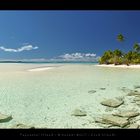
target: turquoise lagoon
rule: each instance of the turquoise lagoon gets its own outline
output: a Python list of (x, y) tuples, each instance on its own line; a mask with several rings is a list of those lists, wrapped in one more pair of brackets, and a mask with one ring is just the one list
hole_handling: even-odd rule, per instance
[[(122, 88), (130, 89), (134, 89), (134, 85), (140, 85), (140, 69), (129, 69), (115, 68), (99, 67), (92, 63), (74, 63), (76, 64), (68, 63), (27, 63), (0, 63), (0, 113), (5, 114), (12, 115), (13, 119), (11, 121), (4, 123), (0, 123), (0, 128), (11, 128), (18, 123), (22, 123), (28, 125), (34, 126), (37, 128), (100, 128), (101, 126), (93, 122), (95, 118), (106, 112), (106, 107), (101, 105), (100, 102), (105, 99), (109, 98), (122, 97), (126, 95)], [(76, 117), (71, 115), (72, 111), (79, 108), (83, 109), (87, 112), (87, 116), (81, 117)], [(28, 71), (28, 70), (41, 67), (52, 67), (52, 69), (41, 71)], [(125, 103), (128, 108), (133, 109), (133, 105)], [(89, 93), (90, 90), (95, 90), (95, 93)], [(100, 88), (106, 88), (103, 90)]]

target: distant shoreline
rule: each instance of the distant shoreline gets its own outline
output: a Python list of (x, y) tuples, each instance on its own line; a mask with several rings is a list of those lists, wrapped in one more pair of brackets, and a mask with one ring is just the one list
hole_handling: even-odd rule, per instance
[(140, 64), (136, 65), (128, 65), (130, 66), (124, 65), (120, 65), (108, 64), (109, 65), (105, 64), (97, 64), (96, 66), (102, 67), (106, 67), (119, 68), (139, 68), (140, 70)]
[(24, 63), (22, 64), (26, 63), (24, 64), (29, 63), (30, 63), (34, 64), (32, 63), (37, 64), (58, 64), (59, 63), (72, 64), (70, 63), (75, 64), (82, 64), (80, 63), (85, 64), (90, 64), (88, 63), (92, 64), (99, 63), (97, 62), (92, 62), (88, 61), (90, 62), (86, 61), (88, 62), (82, 61), (0, 61), (0, 63)]

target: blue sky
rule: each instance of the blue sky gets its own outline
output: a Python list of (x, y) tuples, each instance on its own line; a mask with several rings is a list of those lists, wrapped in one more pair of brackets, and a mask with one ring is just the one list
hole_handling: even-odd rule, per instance
[[(135, 42), (140, 43), (140, 11), (98, 11), (94, 10), (92, 11), (0, 11), (0, 59), (35, 59), (44, 58), (49, 59), (53, 58), (68, 59), (85, 59), (85, 57), (90, 57), (94, 58), (102, 55), (104, 51), (109, 49), (113, 50), (117, 48), (126, 51), (130, 50)], [(116, 40), (116, 35), (121, 33), (125, 36), (125, 40), (122, 44)]]

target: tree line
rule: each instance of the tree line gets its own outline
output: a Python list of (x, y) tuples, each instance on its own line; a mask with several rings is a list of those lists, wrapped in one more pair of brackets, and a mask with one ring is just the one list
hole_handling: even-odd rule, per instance
[[(117, 49), (113, 51), (109, 50), (104, 52), (103, 56), (101, 56), (101, 58), (99, 60), (99, 64), (110, 64), (119, 65), (124, 64), (128, 65), (133, 64), (140, 64), (140, 47), (139, 43), (134, 43), (132, 50), (131, 50), (126, 53), (121, 51), (122, 50)], [(117, 37), (117, 39), (119, 42), (123, 42), (124, 40), (124, 36), (121, 34), (120, 33)]]

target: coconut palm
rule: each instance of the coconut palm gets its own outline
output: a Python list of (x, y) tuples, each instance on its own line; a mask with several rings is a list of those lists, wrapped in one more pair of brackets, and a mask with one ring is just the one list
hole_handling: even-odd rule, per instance
[(133, 47), (133, 48), (136, 52), (140, 52), (140, 45), (137, 43), (135, 43)]
[(120, 60), (122, 56), (122, 54), (123, 54), (121, 50), (117, 49), (116, 50), (115, 49), (113, 53), (114, 57), (114, 63), (115, 65), (120, 64)]
[(113, 53), (114, 55), (115, 56), (121, 57), (123, 53), (122, 52), (121, 50), (117, 49), (116, 50), (115, 49)]
[(109, 60), (113, 57), (113, 52), (109, 50), (107, 51), (105, 51), (103, 55), (100, 59), (100, 63), (103, 64), (109, 64)]
[(122, 34), (118, 34), (117, 39), (119, 42), (123, 42), (124, 40), (124, 36)]

